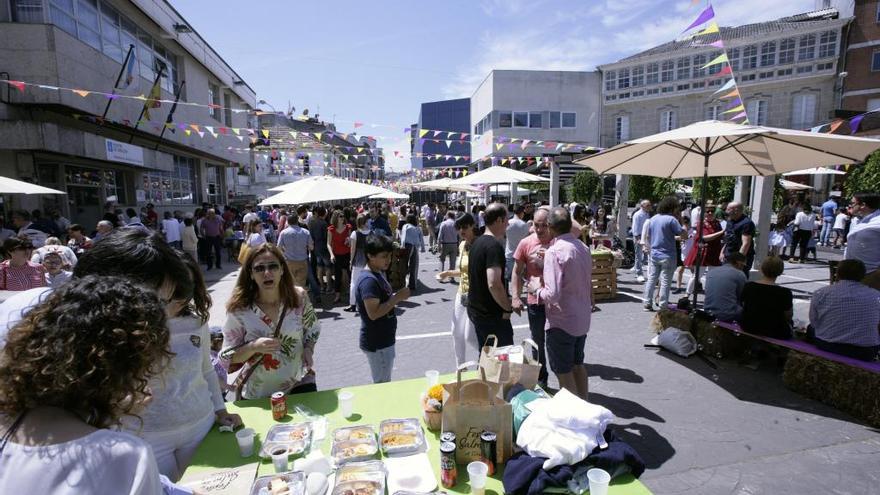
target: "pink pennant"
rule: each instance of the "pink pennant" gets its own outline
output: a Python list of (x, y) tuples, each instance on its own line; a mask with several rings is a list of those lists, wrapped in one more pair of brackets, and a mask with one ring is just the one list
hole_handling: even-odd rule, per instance
[(21, 92), (24, 92), (26, 83), (21, 81), (17, 81), (9, 80), (11, 81), (7, 81), (7, 82)]
[(361, 122), (354, 122), (354, 128), (358, 128), (363, 126), (364, 124)]

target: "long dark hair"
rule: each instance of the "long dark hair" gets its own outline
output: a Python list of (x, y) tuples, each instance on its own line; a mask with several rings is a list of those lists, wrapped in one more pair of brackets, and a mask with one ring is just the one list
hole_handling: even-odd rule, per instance
[[(206, 323), (210, 317), (210, 308), (212, 305), (212, 299), (207, 290), (206, 284), (200, 267), (197, 261), (190, 255), (180, 250), (175, 250), (188, 269), (192, 280), (192, 290), (189, 298), (187, 298), (188, 304), (184, 311), (198, 318), (202, 324)], [(177, 290), (174, 294), (175, 299), (183, 299), (183, 297), (177, 297)]]
[(252, 275), (252, 271), (255, 260), (258, 256), (265, 254), (272, 254), (280, 265), (282, 270), (279, 287), (281, 301), (286, 309), (292, 309), (300, 306), (301, 302), (295, 286), (292, 274), (285, 261), (282, 251), (273, 244), (266, 243), (257, 249), (250, 251), (241, 269), (231, 296), (226, 307), (228, 312), (233, 312), (252, 307), (255, 303), (260, 290)]

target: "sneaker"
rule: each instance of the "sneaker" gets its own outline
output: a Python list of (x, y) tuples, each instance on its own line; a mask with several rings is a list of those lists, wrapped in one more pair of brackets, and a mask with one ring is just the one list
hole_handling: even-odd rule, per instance
[(356, 312), (357, 310), (356, 306), (355, 305), (351, 305), (349, 306), (342, 311), (349, 312)]
[(646, 282), (646, 280), (644, 276), (640, 275), (636, 277), (637, 282), (642, 283)]
[(654, 311), (654, 307), (652, 303), (648, 302), (650, 303), (645, 303), (643, 307), (643, 310), (647, 312), (652, 312)]

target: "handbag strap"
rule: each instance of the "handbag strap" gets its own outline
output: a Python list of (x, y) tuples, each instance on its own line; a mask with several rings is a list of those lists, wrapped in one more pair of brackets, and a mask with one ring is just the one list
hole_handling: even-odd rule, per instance
[(11, 438), (20, 426), (24, 419), (27, 411), (22, 411), (8, 429), (3, 433), (2, 437), (0, 437), (0, 455), (3, 451)]
[[(242, 399), (243, 388), (258, 367), (259, 363), (262, 359), (263, 354), (260, 353), (257, 360), (253, 363), (252, 363), (254, 355), (246, 362), (244, 367), (237, 376), (233, 384), (235, 392), (235, 400), (238, 401)], [(273, 338), (278, 339), (281, 334), (281, 329), (286, 313), (286, 309), (283, 305), (273, 333)]]

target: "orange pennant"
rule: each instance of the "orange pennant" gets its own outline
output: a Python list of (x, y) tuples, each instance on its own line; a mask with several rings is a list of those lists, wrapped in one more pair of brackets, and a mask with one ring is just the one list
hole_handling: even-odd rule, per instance
[(73, 89), (72, 91), (82, 97), (86, 97), (92, 92), (85, 90)]

